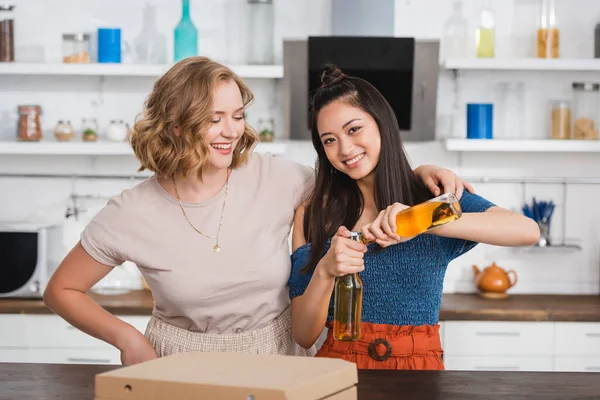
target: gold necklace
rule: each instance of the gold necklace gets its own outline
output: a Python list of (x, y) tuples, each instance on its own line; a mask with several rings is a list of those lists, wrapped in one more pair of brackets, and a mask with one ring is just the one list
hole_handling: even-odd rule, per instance
[(205, 237), (211, 239), (216, 240), (216, 244), (213, 248), (214, 252), (220, 252), (221, 249), (219, 245), (219, 234), (221, 229), (224, 213), (228, 190), (228, 185), (229, 173), (228, 175), (225, 187), (225, 195), (222, 207), (221, 214), (216, 236), (211, 236), (204, 233), (199, 230), (192, 224), (187, 215), (181, 201), (175, 181), (174, 175), (172, 178), (173, 183), (177, 198), (179, 202), (180, 207), (184, 216), (189, 224), (196, 232)]

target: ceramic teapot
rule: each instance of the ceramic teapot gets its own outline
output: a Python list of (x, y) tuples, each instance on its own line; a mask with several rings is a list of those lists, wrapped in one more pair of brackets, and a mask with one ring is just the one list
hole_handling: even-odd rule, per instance
[[(473, 265), (474, 278), (477, 287), (484, 296), (484, 297), (497, 298), (503, 298), (509, 295), (505, 292), (517, 283), (517, 276), (516, 272), (512, 270), (506, 271), (494, 263), (480, 271), (476, 265)], [(512, 274), (512, 280), (510, 279)]]

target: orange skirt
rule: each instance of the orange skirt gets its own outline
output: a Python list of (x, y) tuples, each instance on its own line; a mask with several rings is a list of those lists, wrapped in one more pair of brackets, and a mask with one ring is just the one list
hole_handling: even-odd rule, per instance
[(439, 325), (401, 326), (368, 323), (362, 322), (361, 327), (361, 338), (357, 341), (338, 341), (333, 339), (331, 324), (327, 323), (329, 330), (325, 341), (317, 353), (316, 357), (340, 358), (357, 364), (358, 369), (424, 370), (444, 370), (442, 357), (443, 353), (439, 332)]

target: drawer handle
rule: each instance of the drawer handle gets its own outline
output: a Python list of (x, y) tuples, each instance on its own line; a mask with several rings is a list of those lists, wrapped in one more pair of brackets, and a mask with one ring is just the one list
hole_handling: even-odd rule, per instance
[(108, 364), (112, 361), (108, 359), (102, 359), (82, 358), (68, 358), (67, 360), (68, 362), (83, 363), (91, 363)]
[(516, 366), (476, 366), (475, 369), (478, 370), (485, 370), (504, 371), (516, 371), (520, 370), (520, 367)]
[(600, 333), (586, 333), (586, 337), (595, 338), (600, 338)]
[(586, 367), (585, 369), (586, 371), (595, 372), (600, 372), (600, 367)]
[(517, 332), (477, 332), (476, 335), (479, 336), (495, 336), (514, 337), (519, 337), (521, 333)]

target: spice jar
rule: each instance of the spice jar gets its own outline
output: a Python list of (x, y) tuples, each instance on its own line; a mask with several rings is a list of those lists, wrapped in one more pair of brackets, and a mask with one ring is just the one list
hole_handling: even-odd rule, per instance
[(38, 105), (19, 105), (18, 110), (19, 117), (18, 121), (17, 138), (21, 141), (39, 141), (42, 137), (42, 131), (40, 118), (41, 112), (41, 107)]
[(95, 118), (83, 118), (81, 123), (82, 139), (84, 141), (88, 141), (92, 142), (97, 140), (98, 136), (98, 127), (97, 122)]
[(600, 101), (600, 84), (596, 83), (573, 82), (572, 86), (573, 90), (573, 123), (572, 138), (588, 140), (593, 139), (598, 139), (598, 132)]
[(111, 120), (108, 128), (106, 132), (106, 136), (108, 140), (115, 141), (125, 141), (128, 136), (128, 129), (126, 125), (123, 120)]
[(54, 135), (58, 141), (70, 141), (74, 136), (74, 131), (70, 121), (59, 120), (54, 130)]
[(14, 50), (14, 20), (13, 13), (14, 5), (4, 5), (0, 7), (0, 62), (11, 62), (15, 61)]
[(552, 100), (550, 103), (550, 135), (551, 139), (571, 139), (572, 108), (571, 102), (562, 100)]
[(259, 140), (263, 142), (272, 142), (274, 139), (274, 120), (271, 118), (267, 119), (258, 119), (259, 136)]
[(90, 63), (90, 34), (86, 33), (78, 33), (76, 34), (63, 34), (63, 63)]
[(537, 38), (537, 58), (559, 58), (560, 48), (560, 34), (557, 23), (554, 0), (539, 0), (540, 10), (540, 16), (538, 21)]

